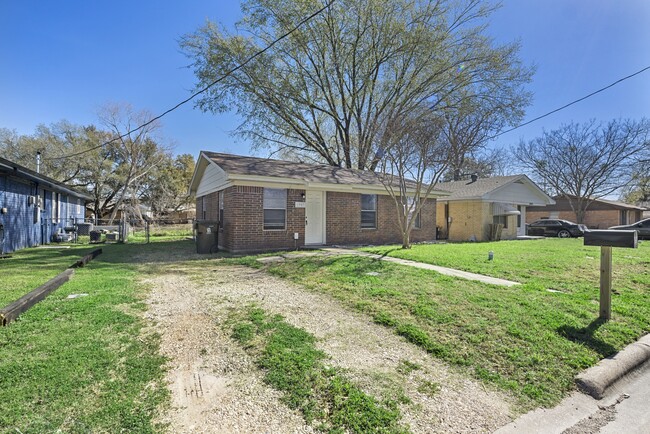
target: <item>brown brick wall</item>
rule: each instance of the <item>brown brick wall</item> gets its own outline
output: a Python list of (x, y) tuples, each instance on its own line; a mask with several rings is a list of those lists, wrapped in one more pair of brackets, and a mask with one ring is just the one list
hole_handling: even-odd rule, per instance
[[(305, 208), (295, 208), (295, 202), (301, 202), (305, 190), (295, 190), (289, 189), (287, 193), (286, 228), (281, 230), (264, 230), (263, 225), (263, 187), (234, 186), (225, 190), (224, 203), (224, 242), (223, 247), (227, 250), (234, 252), (291, 249), (304, 245)], [(299, 234), (298, 241), (294, 240), (294, 232)]]
[[(295, 208), (295, 202), (302, 202), (304, 190), (287, 190), (287, 222), (285, 230), (263, 230), (263, 187), (234, 186), (223, 190), (224, 198), (224, 218), (223, 227), (219, 233), (219, 247), (232, 252), (250, 252), (272, 250), (291, 249), (304, 246), (305, 226), (305, 208)], [(377, 229), (361, 229), (360, 194), (327, 192), (326, 197), (326, 244), (377, 244), (402, 243), (402, 237), (396, 222), (396, 212), (394, 202), (390, 196), (378, 195)], [(435, 199), (430, 199), (423, 206), (421, 212), (421, 228), (411, 230), (411, 242), (435, 240), (435, 222), (436, 216)], [(218, 193), (213, 193), (206, 196), (206, 220), (218, 220)], [(201, 219), (201, 198), (197, 198), (197, 219)], [(299, 234), (298, 242), (294, 242), (294, 232)]]
[[(377, 212), (377, 229), (371, 229), (361, 228), (361, 194), (355, 193), (326, 192), (326, 234), (327, 244), (389, 244), (402, 242), (402, 235), (397, 222), (397, 215), (394, 201), (389, 195), (378, 195)], [(411, 242), (428, 241), (435, 240), (435, 222), (436, 216), (435, 199), (429, 199), (423, 206), (421, 212), (421, 228), (411, 230)]]
[[(603, 229), (620, 224), (620, 210), (609, 209), (611, 210), (603, 210), (587, 211), (585, 214), (585, 219), (584, 224), (593, 229)], [(552, 212), (548, 211), (541, 211), (535, 210), (527, 213), (525, 222), (530, 223), (543, 218), (549, 218)], [(575, 222), (577, 221), (575, 213), (572, 211), (560, 211), (558, 218)], [(636, 214), (633, 212), (628, 213), (631, 215)], [(631, 218), (628, 215), (628, 220)]]

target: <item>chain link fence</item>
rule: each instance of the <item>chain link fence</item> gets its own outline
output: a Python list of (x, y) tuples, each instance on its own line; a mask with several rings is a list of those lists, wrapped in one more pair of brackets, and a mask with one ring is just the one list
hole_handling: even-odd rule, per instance
[(88, 218), (86, 219), (69, 219), (63, 231), (54, 235), (54, 241), (61, 242), (86, 243), (92, 244), (99, 243), (127, 242), (132, 243), (147, 243), (157, 240), (176, 240), (194, 237), (193, 221), (186, 219), (116, 219), (112, 220)]

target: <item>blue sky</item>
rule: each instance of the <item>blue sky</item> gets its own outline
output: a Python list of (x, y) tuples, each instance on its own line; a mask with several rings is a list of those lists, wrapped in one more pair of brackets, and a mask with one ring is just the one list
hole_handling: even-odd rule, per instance
[[(179, 51), (178, 40), (182, 35), (192, 32), (208, 19), (232, 26), (240, 17), (239, 2), (195, 0), (173, 1), (134, 1), (114, 0), (109, 2), (70, 0), (56, 2), (28, 0), (14, 1), (0, 0), (0, 126), (29, 135), (39, 123), (48, 124), (64, 119), (77, 124), (97, 123), (96, 110), (106, 102), (128, 102), (138, 109), (146, 109), (157, 115), (189, 96), (195, 81), (187, 58)], [(534, 101), (527, 111), (527, 119), (536, 117), (650, 65), (650, 0), (503, 0), (502, 8), (493, 15), (489, 32), (500, 42), (520, 41), (522, 61), (538, 67), (529, 89), (534, 93)], [(495, 144), (509, 145), (538, 136), (541, 132), (572, 121), (583, 122), (593, 118), (604, 121), (613, 119), (650, 117), (650, 70), (583, 102), (528, 126), (501, 136)], [(164, 138), (175, 145), (175, 153), (190, 153), (196, 156), (201, 149), (251, 155), (248, 144), (230, 136), (238, 121), (235, 115), (203, 114), (190, 103), (162, 118)]]

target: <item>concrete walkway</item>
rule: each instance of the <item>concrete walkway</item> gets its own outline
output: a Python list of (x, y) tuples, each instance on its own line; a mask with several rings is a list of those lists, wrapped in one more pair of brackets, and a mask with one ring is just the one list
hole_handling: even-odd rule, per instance
[(409, 260), (374, 254), (366, 252), (343, 248), (333, 247), (331, 248), (323, 248), (322, 250), (331, 254), (346, 255), (352, 255), (363, 256), (407, 266), (434, 271), (444, 275), (490, 284), (511, 287), (521, 283), (468, 272)]

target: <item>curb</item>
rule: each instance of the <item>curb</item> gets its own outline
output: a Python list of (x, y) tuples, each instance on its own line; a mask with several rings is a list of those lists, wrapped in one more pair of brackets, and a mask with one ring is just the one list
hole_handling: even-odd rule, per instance
[(650, 334), (647, 334), (636, 342), (629, 345), (621, 351), (613, 356), (602, 360), (596, 365), (588, 369), (576, 377), (576, 383), (579, 389), (597, 399), (602, 399), (607, 389), (616, 382), (650, 359)]

